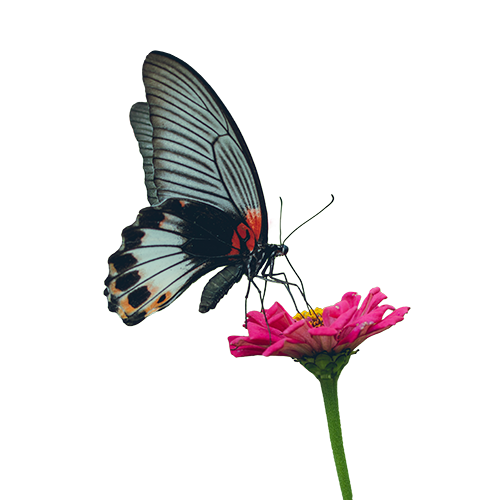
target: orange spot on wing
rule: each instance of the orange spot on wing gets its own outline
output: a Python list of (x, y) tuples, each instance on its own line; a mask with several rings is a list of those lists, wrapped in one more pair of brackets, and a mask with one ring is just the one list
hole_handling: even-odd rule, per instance
[(182, 208), (183, 207), (186, 205), (186, 201), (184, 200), (179, 200), (179, 202)]
[(109, 286), (109, 289), (113, 295), (117, 295), (121, 293), (116, 287), (115, 282), (111, 282)]
[(119, 314), (122, 318), (124, 317), (121, 313), (123, 312), (125, 316), (129, 316), (134, 313), (137, 309), (130, 305), (128, 300), (128, 296), (125, 297), (119, 301), (119, 306), (121, 310), (119, 310)]
[(164, 218), (163, 219), (159, 224), (159, 228), (164, 228), (165, 224), (168, 223), (168, 222), (170, 218), (167, 214), (164, 214)]
[[(165, 306), (165, 305), (172, 297), (172, 293), (167, 291), (163, 294), (155, 301), (143, 309), (146, 314), (146, 316), (148, 316)], [(161, 302), (159, 299), (164, 295), (165, 295), (165, 300), (164, 298)]]

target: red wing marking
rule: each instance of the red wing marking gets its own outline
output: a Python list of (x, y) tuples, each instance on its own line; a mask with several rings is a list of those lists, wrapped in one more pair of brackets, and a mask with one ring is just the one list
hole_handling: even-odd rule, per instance
[(249, 251), (253, 251), (253, 250), (255, 246), (255, 238), (254, 233), (253, 231), (249, 229), (249, 227), (242, 223), (240, 223), (237, 229), (237, 231), (239, 235), (243, 240), (247, 240), (245, 244)]
[(252, 231), (256, 240), (258, 241), (260, 236), (262, 223), (262, 216), (260, 208), (251, 208), (253, 209), (248, 209), (246, 214), (245, 219), (248, 225)]
[(233, 234), (231, 243), (232, 249), (228, 255), (237, 255), (241, 253), (241, 247), (240, 240), (244, 240), (248, 251), (252, 252), (253, 251), (260, 236), (262, 223), (262, 219), (261, 210), (253, 208), (252, 209), (248, 209), (245, 218), (246, 224), (240, 223)]
[(240, 239), (237, 234), (236, 229), (233, 233), (231, 244), (232, 248), (228, 255), (230, 256), (233, 255), (238, 255), (240, 252)]

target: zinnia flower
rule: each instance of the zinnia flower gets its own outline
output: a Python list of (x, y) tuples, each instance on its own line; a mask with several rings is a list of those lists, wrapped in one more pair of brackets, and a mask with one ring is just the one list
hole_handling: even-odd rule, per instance
[[(324, 352), (337, 354), (346, 350), (353, 351), (366, 339), (389, 328), (404, 319), (409, 307), (395, 308), (389, 305), (379, 305), (386, 297), (378, 287), (371, 290), (359, 308), (361, 296), (353, 292), (345, 293), (341, 301), (332, 306), (303, 313), (293, 317), (277, 302), (263, 313), (255, 311), (248, 313), (248, 336), (229, 336), (231, 353), (236, 357), (257, 355), (272, 356), (287, 356), (298, 359)], [(384, 318), (384, 314), (389, 310), (394, 311)]]
[[(355, 349), (366, 339), (389, 328), (404, 319), (404, 315), (409, 311), (408, 307), (395, 308), (389, 305), (378, 305), (387, 297), (377, 288), (373, 288), (359, 307), (361, 297), (356, 293), (350, 292), (344, 294), (341, 301), (332, 306), (301, 313), (293, 317), (277, 302), (263, 313), (254, 311), (247, 314), (248, 336), (229, 336), (231, 353), (236, 357), (257, 355), (272, 356), (288, 356), (297, 360), (320, 381), (324, 400), (331, 443), (342, 495), (344, 500), (352, 500), (352, 493), (343, 444), (338, 403), (337, 384), (341, 372), (348, 362)], [(386, 311), (392, 312), (384, 318)]]

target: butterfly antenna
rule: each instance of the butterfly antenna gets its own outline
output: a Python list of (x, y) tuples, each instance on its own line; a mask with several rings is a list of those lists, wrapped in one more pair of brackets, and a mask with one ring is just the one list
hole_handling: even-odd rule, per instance
[(279, 237), (280, 245), (282, 245), (283, 244), (282, 239), (282, 217), (283, 205), (283, 201), (281, 197), (279, 197), (280, 201), (280, 209), (279, 228)]
[[(309, 303), (306, 297), (305, 290), (303, 283), (299, 275), (292, 265), (287, 255), (284, 255), (289, 265), (293, 272), (296, 276), (300, 284), (298, 287), (303, 298), (307, 308), (318, 319), (316, 313), (312, 307)], [(314, 215), (301, 224), (288, 235), (285, 239), (282, 244), (296, 231), (325, 210), (333, 203), (334, 199), (333, 193), (331, 196), (332, 198), (330, 202), (324, 207)], [(281, 240), (281, 212), (280, 214), (280, 242)], [(303, 314), (299, 312), (299, 314)]]
[(333, 203), (334, 199), (334, 197), (332, 193), (332, 198), (330, 202), (318, 212), (314, 215), (301, 224), (288, 235), (283, 242), (283, 244), (285, 243), (288, 238), (300, 228), (317, 216), (325, 210)]

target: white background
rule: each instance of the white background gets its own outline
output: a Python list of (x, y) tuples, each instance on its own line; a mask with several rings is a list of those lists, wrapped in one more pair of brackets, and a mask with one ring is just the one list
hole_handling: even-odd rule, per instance
[(294, 3), (246, 2), (237, 8), (233, 2), (213, 2), (181, 8), (164, 3), (133, 4), (75, 4), (49, 3), (18, 6), (4, 12), (2, 63), (2, 164), (1, 168), (2, 266), (2, 471), (1, 498), (100, 499), (156, 499), (156, 474), (102, 474), (102, 97), (102, 49), (186, 49), (412, 49), (412, 388), (413, 500), (500, 498), (497, 483), (499, 352), (498, 299), (499, 167), (497, 18), (489, 3), (409, 2)]

